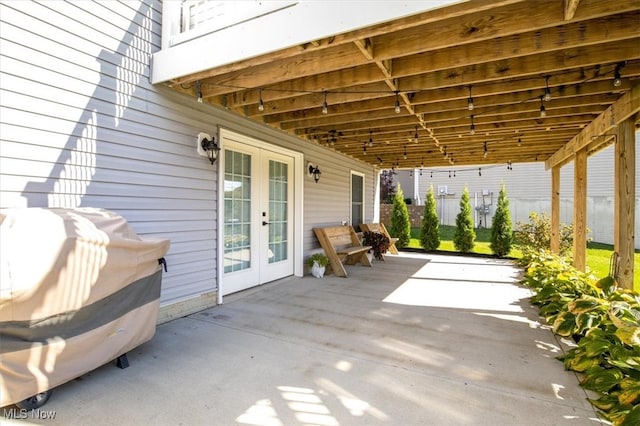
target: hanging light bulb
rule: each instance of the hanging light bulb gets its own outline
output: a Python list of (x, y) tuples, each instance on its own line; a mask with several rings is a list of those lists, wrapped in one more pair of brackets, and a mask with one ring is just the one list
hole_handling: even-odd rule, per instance
[(400, 107), (399, 96), (398, 98), (399, 93), (397, 90), (395, 93), (395, 113), (398, 114), (400, 113)]
[(472, 87), (470, 84), (469, 89), (468, 107), (469, 112), (470, 111), (474, 110), (474, 104), (472, 95), (471, 90), (472, 92)]
[(540, 116), (541, 118), (545, 118), (546, 116), (546, 109), (544, 105), (543, 97), (541, 95), (540, 99), (541, 103), (540, 110)]
[(373, 147), (372, 131), (370, 130), (369, 146), (369, 147)]
[(418, 130), (418, 126), (416, 126), (415, 130), (414, 139), (414, 143), (418, 143), (419, 139)]
[(198, 103), (203, 103), (203, 97), (201, 87), (201, 83), (202, 82), (198, 81), (196, 82), (197, 100)]
[(551, 93), (550, 91), (548, 82), (550, 77), (548, 75), (546, 78), (546, 86), (544, 92), (544, 96), (543, 98), (545, 102), (547, 102), (551, 100)]
[(471, 135), (475, 135), (475, 130), (474, 117), (475, 116), (471, 115), (471, 119), (470, 132)]
[(517, 146), (520, 147), (522, 143), (521, 139), (519, 136)]
[(486, 159), (488, 155), (487, 144), (487, 142), (484, 142), (484, 151), (483, 158), (485, 158)]
[(264, 110), (264, 104), (262, 96), (262, 89), (259, 89), (259, 99), (258, 110), (261, 112), (265, 111)]
[(618, 87), (621, 86), (622, 83), (620, 71), (622, 67), (622, 65), (621, 64), (617, 64), (614, 71), (614, 78), (613, 83), (614, 87)]
[(406, 146), (405, 144), (404, 149), (403, 157), (406, 161), (407, 158), (407, 155)]
[(322, 112), (323, 114), (327, 114), (328, 112), (327, 95), (327, 91), (324, 91), (324, 98), (322, 106)]

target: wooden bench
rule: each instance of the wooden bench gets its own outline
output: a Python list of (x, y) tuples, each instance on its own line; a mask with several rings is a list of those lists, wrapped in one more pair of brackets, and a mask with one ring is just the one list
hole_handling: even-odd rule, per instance
[(388, 250), (391, 254), (399, 254), (395, 244), (400, 238), (392, 238), (389, 234), (384, 224), (382, 223), (364, 223), (360, 225), (360, 229), (364, 232), (370, 231), (371, 232), (376, 232), (381, 233), (388, 238), (390, 242)]
[(314, 228), (314, 232), (324, 251), (329, 259), (331, 268), (337, 276), (346, 277), (348, 276), (343, 264), (352, 265), (358, 263), (371, 267), (372, 265), (366, 253), (371, 249), (371, 246), (363, 246), (357, 236), (352, 226), (345, 225), (341, 226), (318, 228)]

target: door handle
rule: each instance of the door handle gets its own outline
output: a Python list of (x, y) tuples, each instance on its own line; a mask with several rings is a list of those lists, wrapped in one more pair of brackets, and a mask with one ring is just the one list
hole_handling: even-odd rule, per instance
[(265, 221), (263, 221), (262, 224), (264, 226), (269, 224), (269, 222)]

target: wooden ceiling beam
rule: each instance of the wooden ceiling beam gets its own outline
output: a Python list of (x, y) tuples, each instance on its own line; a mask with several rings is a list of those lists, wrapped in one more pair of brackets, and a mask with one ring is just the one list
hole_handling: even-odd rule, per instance
[(545, 167), (547, 170), (553, 167), (561, 166), (572, 160), (576, 152), (581, 150), (591, 144), (591, 150), (595, 149), (593, 143), (595, 138), (602, 138), (605, 143), (607, 139), (601, 137), (607, 132), (624, 120), (640, 111), (640, 82), (636, 82), (632, 89), (624, 95), (595, 119), (570, 141), (545, 162)]

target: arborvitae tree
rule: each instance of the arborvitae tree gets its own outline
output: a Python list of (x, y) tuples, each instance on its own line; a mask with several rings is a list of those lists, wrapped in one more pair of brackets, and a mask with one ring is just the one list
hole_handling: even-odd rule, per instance
[(388, 229), (390, 236), (399, 238), (395, 245), (398, 248), (402, 248), (407, 246), (409, 242), (411, 233), (411, 225), (407, 206), (404, 199), (404, 195), (400, 184), (398, 183), (396, 192), (393, 199), (393, 203), (390, 228)]
[(453, 242), (456, 250), (466, 253), (471, 252), (473, 249), (476, 236), (473, 224), (472, 211), (470, 203), (468, 188), (465, 187), (462, 194), (460, 204), (460, 210), (456, 218), (456, 229), (454, 235)]
[(420, 243), (423, 248), (428, 251), (436, 250), (440, 246), (439, 223), (439, 218), (437, 212), (436, 202), (434, 192), (433, 186), (432, 184), (428, 193), (427, 193), (420, 235)]
[(490, 246), (493, 253), (498, 256), (503, 257), (507, 255), (510, 252), (513, 241), (513, 233), (512, 224), (509, 207), (509, 202), (507, 198), (506, 189), (504, 184), (502, 184), (496, 210), (493, 219), (491, 231), (491, 239)]

